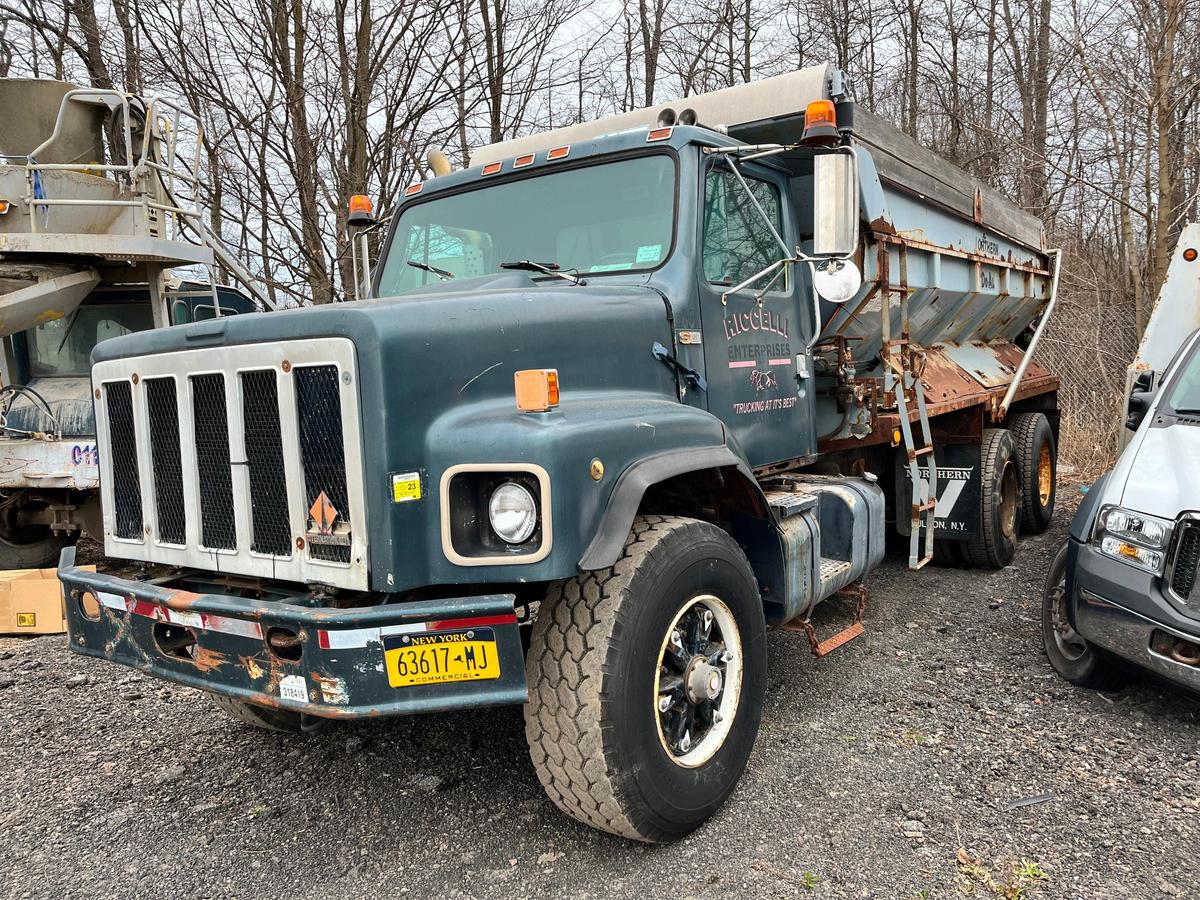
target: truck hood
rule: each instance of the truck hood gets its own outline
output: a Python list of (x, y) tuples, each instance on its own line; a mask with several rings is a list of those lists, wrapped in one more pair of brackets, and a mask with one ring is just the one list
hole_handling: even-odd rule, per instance
[(1200, 508), (1200, 427), (1183, 423), (1161, 424), (1148, 422), (1122, 454), (1113, 473), (1113, 486), (1106, 493), (1111, 500), (1129, 509), (1173, 520), (1182, 511)]

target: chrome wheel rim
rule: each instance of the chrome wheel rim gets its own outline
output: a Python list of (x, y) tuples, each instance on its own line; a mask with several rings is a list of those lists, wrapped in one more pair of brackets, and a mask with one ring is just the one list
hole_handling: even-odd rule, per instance
[(1051, 591), (1047, 601), (1050, 605), (1051, 623), (1054, 641), (1058, 652), (1068, 660), (1074, 662), (1083, 657), (1087, 650), (1086, 641), (1070, 625), (1066, 610), (1066, 579), (1065, 572)]
[(730, 733), (737, 711), (743, 672), (741, 635), (732, 613), (723, 601), (712, 595), (699, 595), (683, 603), (666, 630), (655, 672), (653, 699), (655, 720), (661, 745), (673, 763), (685, 768), (694, 768), (704, 764), (721, 748)]

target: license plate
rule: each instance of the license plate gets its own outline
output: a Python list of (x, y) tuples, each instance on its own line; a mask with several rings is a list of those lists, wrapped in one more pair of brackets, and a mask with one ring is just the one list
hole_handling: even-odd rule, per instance
[(412, 686), (497, 679), (501, 676), (494, 631), (489, 628), (475, 628), (469, 630), (386, 636), (384, 642), (385, 663), (389, 684), (395, 688)]

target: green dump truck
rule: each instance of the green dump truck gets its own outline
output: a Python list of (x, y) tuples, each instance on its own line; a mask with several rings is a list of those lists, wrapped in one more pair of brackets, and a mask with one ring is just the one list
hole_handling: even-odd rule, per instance
[[(917, 569), (936, 555), (958, 564), (1007, 565), (1020, 530), (1043, 530), (1053, 507), (1057, 379), (1031, 358), (1054, 301), (1056, 255), (1045, 250), (1039, 222), (854, 105), (843, 73), (820, 67), (480, 150), (468, 168), (411, 185), (390, 222), (366, 300), (219, 320), (105, 341), (92, 356), (106, 553), (145, 566), (139, 579), (84, 572), (62, 554), (72, 649), (211, 692), (218, 705), (252, 725), (307, 732), (333, 720), (523, 703), (532, 762), (553, 802), (580, 821), (630, 838), (665, 842), (690, 832), (719, 808), (740, 779), (758, 731), (767, 679), (765, 628), (784, 625), (805, 632), (818, 656), (863, 631), (864, 579), (894, 539)], [(821, 641), (809, 617), (817, 603), (846, 597), (849, 627)]]

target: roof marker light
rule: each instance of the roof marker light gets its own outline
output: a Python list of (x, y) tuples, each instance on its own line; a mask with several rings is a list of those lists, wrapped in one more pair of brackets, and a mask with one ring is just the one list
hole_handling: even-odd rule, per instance
[(493, 162), (484, 166), (482, 170), (482, 175), (487, 176), (495, 174), (501, 171), (504, 162)]
[(547, 160), (552, 161), (558, 160), (568, 157), (570, 150), (570, 145), (551, 148), (547, 155)]
[(657, 128), (650, 130), (647, 135), (647, 142), (656, 142), (670, 139), (673, 132), (673, 126)]
[(419, 182), (417, 183), (411, 184), (404, 189), (404, 196), (412, 196), (420, 193), (423, 187), (423, 183)]
[(514, 161), (514, 168), (521, 168), (532, 164), (535, 160), (535, 154), (529, 154), (517, 157)]

